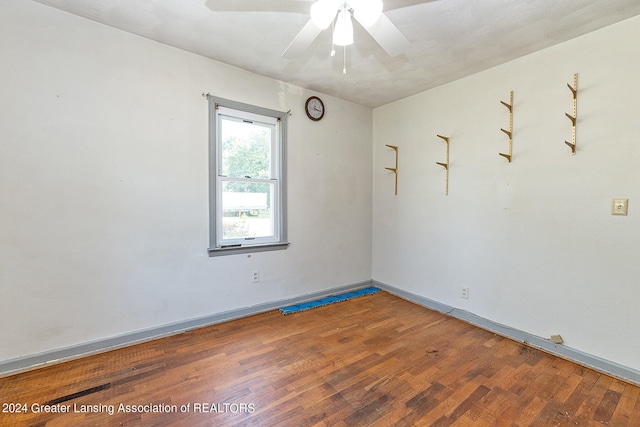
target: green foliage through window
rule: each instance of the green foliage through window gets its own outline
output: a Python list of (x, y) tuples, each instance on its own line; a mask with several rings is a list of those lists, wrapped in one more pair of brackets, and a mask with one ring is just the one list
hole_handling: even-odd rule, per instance
[[(269, 179), (271, 167), (271, 129), (264, 126), (230, 120), (222, 120), (222, 174), (228, 177), (260, 179)], [(234, 182), (229, 184), (227, 191), (244, 192), (260, 192), (260, 184), (248, 182)]]

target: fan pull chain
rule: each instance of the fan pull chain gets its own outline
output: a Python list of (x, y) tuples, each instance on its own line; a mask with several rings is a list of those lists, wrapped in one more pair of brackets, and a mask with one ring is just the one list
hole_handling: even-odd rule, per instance
[(346, 75), (346, 46), (344, 46), (343, 49), (343, 75)]
[[(330, 54), (331, 57), (334, 57), (336, 53), (335, 50), (334, 36), (335, 32), (335, 27), (336, 21), (334, 20), (332, 27), (332, 38), (331, 36), (332, 42), (332, 48)], [(346, 46), (347, 45), (343, 46), (343, 75), (346, 75)]]
[(332, 28), (332, 35), (331, 39), (332, 41), (332, 48), (330, 54), (331, 57), (334, 57), (336, 52), (335, 51), (334, 35), (335, 33), (335, 20), (334, 20)]

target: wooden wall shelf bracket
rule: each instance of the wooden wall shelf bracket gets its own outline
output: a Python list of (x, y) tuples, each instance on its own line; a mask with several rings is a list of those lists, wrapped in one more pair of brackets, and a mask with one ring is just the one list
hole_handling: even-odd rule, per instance
[(395, 176), (395, 195), (399, 194), (398, 193), (398, 154), (399, 156), (398, 150), (398, 146), (395, 146), (386, 144), (386, 148), (387, 146), (395, 151), (395, 167), (393, 168), (389, 167), (385, 167), (385, 169), (394, 172)]
[(507, 159), (509, 163), (512, 161), (512, 155), (513, 133), (513, 91), (510, 92), (510, 99), (509, 103), (502, 101), (499, 102), (506, 107), (509, 111), (510, 118), (509, 119), (509, 130), (506, 130), (501, 127), (501, 131), (505, 133), (508, 136), (509, 140), (508, 154), (503, 153), (499, 153), (499, 155)]
[(442, 139), (446, 142), (446, 160), (443, 164), (443, 162), (437, 162), (435, 163), (445, 168), (446, 173), (446, 177), (445, 194), (448, 195), (449, 183), (449, 164), (450, 146), (450, 142), (448, 137), (447, 137), (439, 135), (436, 136)]
[(573, 114), (565, 113), (565, 116), (571, 121), (572, 125), (572, 138), (571, 142), (565, 140), (564, 142), (570, 147), (573, 155), (577, 154), (576, 153), (576, 134), (577, 112), (577, 103), (578, 81), (578, 75), (577, 72), (574, 76), (573, 86), (567, 84), (568, 87), (572, 94), (573, 98)]

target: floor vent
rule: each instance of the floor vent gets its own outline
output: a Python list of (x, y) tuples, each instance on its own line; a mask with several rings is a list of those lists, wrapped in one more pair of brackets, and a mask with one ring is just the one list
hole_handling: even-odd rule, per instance
[(111, 385), (110, 382), (102, 385), (91, 388), (75, 393), (57, 398), (45, 403), (44, 405), (54, 405), (88, 395), (104, 390), (109, 389)]

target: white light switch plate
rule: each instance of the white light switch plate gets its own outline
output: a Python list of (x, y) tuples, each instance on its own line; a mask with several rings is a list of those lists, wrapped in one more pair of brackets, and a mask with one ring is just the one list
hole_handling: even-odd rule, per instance
[(611, 214), (614, 215), (621, 215), (625, 216), (627, 215), (628, 207), (628, 199), (613, 199), (612, 202)]

